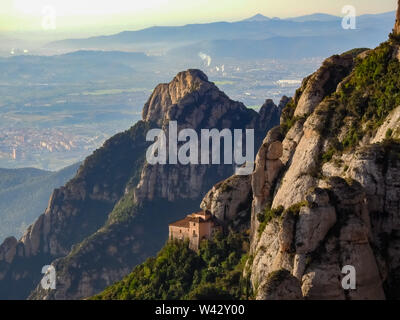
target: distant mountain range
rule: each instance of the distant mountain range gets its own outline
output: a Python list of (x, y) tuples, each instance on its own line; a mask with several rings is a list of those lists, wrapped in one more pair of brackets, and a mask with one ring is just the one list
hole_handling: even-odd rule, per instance
[(254, 22), (258, 22), (274, 20), (283, 20), (299, 22), (320, 21), (318, 22), (336, 21), (340, 19), (341, 19), (341, 17), (333, 15), (321, 13), (315, 13), (313, 14), (296, 17), (284, 19), (282, 19), (275, 17), (271, 18), (263, 15), (261, 14), (257, 14), (249, 18), (243, 20), (241, 21)]
[(0, 243), (8, 236), (16, 236), (20, 237), (30, 223), (31, 224), (46, 209), (49, 197), (54, 189), (64, 184), (76, 174), (79, 164), (75, 164), (66, 168), (56, 172), (46, 171), (32, 168), (10, 169), (0, 169), (0, 219), (2, 223), (0, 225)]
[[(191, 24), (183, 26), (158, 26), (136, 31), (126, 31), (108, 36), (100, 36), (83, 39), (69, 39), (49, 43), (46, 47), (50, 49), (65, 50), (87, 49), (92, 50), (128, 50), (150, 52), (155, 50), (161, 51), (163, 55), (169, 53), (176, 55), (177, 51), (188, 52), (192, 55), (200, 50), (204, 53), (218, 57), (252, 58), (257, 57), (284, 57), (290, 58), (298, 52), (286, 53), (300, 48), (299, 54), (304, 57), (315, 56), (327, 56), (335, 52), (349, 50), (355, 46), (368, 47), (374, 47), (385, 39), (392, 29), (394, 18), (394, 12), (380, 14), (358, 16), (357, 21), (357, 28), (353, 30), (343, 30), (341, 23), (341, 17), (319, 13), (286, 19), (270, 18), (260, 14), (238, 22), (218, 22), (202, 24)], [(312, 49), (308, 48), (312, 45)]]

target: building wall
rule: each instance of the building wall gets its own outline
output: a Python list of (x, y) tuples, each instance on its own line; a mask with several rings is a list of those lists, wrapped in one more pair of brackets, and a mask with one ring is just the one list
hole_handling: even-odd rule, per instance
[(189, 237), (189, 230), (185, 228), (173, 226), (170, 226), (169, 229), (169, 236), (170, 240), (175, 239), (183, 240), (184, 239), (188, 239)]
[(208, 221), (201, 224), (200, 223), (199, 231), (200, 239), (206, 238), (207, 239), (211, 239), (212, 235), (213, 223), (212, 221)]
[(173, 226), (169, 226), (169, 240), (176, 239), (180, 240), (189, 239), (189, 247), (193, 250), (197, 251), (199, 249), (200, 243), (203, 239), (211, 239), (213, 235), (214, 231), (214, 224), (212, 220), (207, 221), (202, 223), (194, 222), (189, 222), (189, 228)]

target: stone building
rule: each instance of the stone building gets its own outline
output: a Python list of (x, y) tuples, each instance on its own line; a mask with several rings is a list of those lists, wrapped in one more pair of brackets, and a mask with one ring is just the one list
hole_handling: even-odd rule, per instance
[(170, 224), (169, 227), (169, 239), (172, 240), (177, 239), (182, 240), (189, 239), (189, 247), (193, 250), (197, 251), (199, 248), (201, 240), (208, 239), (210, 240), (215, 232), (222, 229), (222, 228), (211, 214), (210, 212), (206, 211), (200, 211), (202, 212), (193, 213), (187, 216), (183, 219)]

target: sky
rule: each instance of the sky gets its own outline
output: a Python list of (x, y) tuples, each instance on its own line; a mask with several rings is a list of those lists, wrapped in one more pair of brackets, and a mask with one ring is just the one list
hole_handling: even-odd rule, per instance
[(268, 0), (0, 0), (0, 32), (11, 31), (21, 32), (47, 30), (62, 32), (73, 31), (89, 32), (94, 30), (98, 33), (122, 30), (135, 30), (156, 25), (182, 25), (190, 23), (203, 23), (217, 21), (235, 21), (260, 13), (270, 17), (277, 17), (284, 18), (319, 12), (340, 15), (344, 5), (352, 5), (356, 8), (357, 14), (378, 13), (394, 10), (397, 4), (397, 0), (280, 0), (276, 1)]

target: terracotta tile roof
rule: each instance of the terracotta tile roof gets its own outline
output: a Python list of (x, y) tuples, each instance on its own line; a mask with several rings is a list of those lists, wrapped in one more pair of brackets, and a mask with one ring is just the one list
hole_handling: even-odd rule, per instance
[[(189, 228), (189, 223), (192, 222), (202, 223), (207, 221), (200, 217), (193, 217), (190, 215), (189, 215), (184, 218), (185, 219), (179, 220), (168, 225), (171, 226), (172, 226), (184, 228)], [(203, 211), (196, 213), (193, 214), (206, 216), (209, 215), (209, 214)]]
[(181, 220), (179, 220), (168, 225), (170, 226), (189, 228), (189, 224), (191, 220), (190, 220), (191, 218), (189, 217), (187, 217)]

